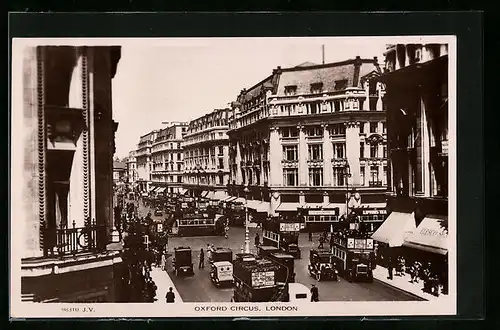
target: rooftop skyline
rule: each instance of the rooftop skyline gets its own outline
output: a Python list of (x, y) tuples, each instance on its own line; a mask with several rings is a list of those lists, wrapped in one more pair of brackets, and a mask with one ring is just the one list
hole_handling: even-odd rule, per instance
[(359, 55), (362, 59), (372, 59), (376, 56), (382, 68), (387, 41), (375, 38), (240, 38), (236, 39), (167, 39), (155, 44), (142, 45), (126, 44), (122, 45), (122, 54), (113, 83), (113, 118), (120, 124), (116, 133), (116, 156), (120, 158), (128, 156), (129, 151), (136, 149), (139, 138), (150, 131), (167, 127), (161, 122), (188, 122), (214, 110), (228, 107), (231, 102), (235, 101), (241, 90), (250, 88), (272, 74), (273, 69), (294, 67), (306, 63), (322, 64), (322, 45), (324, 45), (325, 63), (337, 62), (352, 59)]

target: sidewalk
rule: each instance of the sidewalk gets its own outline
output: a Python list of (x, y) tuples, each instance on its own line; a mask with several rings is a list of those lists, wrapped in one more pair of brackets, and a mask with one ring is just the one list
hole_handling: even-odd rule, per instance
[(183, 301), (173, 282), (168, 274), (159, 267), (152, 267), (150, 274), (157, 287), (156, 297), (156, 301), (154, 303), (166, 304), (165, 296), (168, 291), (171, 286), (175, 295), (175, 304), (182, 303)]
[(410, 280), (411, 279), (410, 275), (406, 273), (402, 276), (398, 276), (394, 275), (392, 280), (388, 279), (388, 269), (382, 266), (378, 265), (373, 271), (373, 275), (374, 279), (393, 287), (409, 293), (429, 301), (433, 301), (447, 299), (448, 295), (444, 295), (440, 293), (439, 298), (433, 295), (422, 290), (423, 286), (423, 281), (421, 280), (417, 283), (411, 283)]

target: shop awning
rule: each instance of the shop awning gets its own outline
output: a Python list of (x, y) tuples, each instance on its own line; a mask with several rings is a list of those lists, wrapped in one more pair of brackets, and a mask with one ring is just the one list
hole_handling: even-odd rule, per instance
[(149, 192), (153, 192), (159, 187), (153, 186), (151, 188), (150, 186)]
[(223, 191), (218, 191), (214, 192), (214, 194), (212, 198), (216, 200), (220, 200), (221, 201), (226, 199), (227, 198), (228, 198), (227, 194)]
[(216, 193), (212, 191), (209, 191), (207, 195), (206, 194), (205, 198), (210, 199), (212, 199), (214, 194)]
[(445, 227), (447, 222), (447, 216), (435, 215), (427, 215), (422, 221), (413, 233), (406, 238), (403, 245), (409, 247), (438, 254), (445, 255), (448, 251), (448, 233)]
[(201, 197), (205, 197), (204, 198), (209, 194), (209, 191), (204, 191), (201, 193)]
[(230, 202), (236, 203), (240, 203), (245, 204), (245, 198), (241, 197), (239, 197), (235, 199)]
[(296, 210), (300, 207), (300, 203), (286, 202), (284, 202), (279, 205), (276, 210), (277, 212), (282, 211), (298, 211)]
[(179, 187), (178, 194), (182, 195), (186, 193), (187, 191), (188, 190), (184, 188), (180, 188)]
[(223, 201), (226, 202), (230, 202), (238, 198), (235, 196), (230, 196), (228, 197)]
[(382, 242), (387, 244), (391, 247), (399, 247), (403, 245), (405, 238), (412, 234), (416, 227), (414, 217), (414, 213), (410, 213), (392, 212), (388, 217), (376, 231), (372, 234), (372, 238), (377, 241)]
[(270, 210), (270, 204), (269, 202), (265, 202), (254, 200), (249, 200), (248, 203), (248, 208), (255, 210), (257, 212), (263, 212), (268, 213)]
[(160, 187), (155, 191), (158, 193), (163, 193), (166, 189), (166, 187)]

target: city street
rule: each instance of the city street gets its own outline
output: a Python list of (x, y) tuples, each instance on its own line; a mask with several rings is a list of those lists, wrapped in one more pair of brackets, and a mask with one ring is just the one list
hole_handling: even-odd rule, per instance
[[(169, 252), (172, 252), (174, 247), (191, 247), (195, 276), (176, 277), (173, 270), (171, 257), (167, 262), (168, 273), (182, 298), (186, 302), (230, 302), (232, 296), (233, 288), (218, 288), (210, 282), (209, 275), (210, 270), (207, 260), (207, 256), (205, 251), (205, 268), (200, 270), (198, 266), (200, 249), (206, 250), (207, 244), (212, 244), (216, 247), (226, 247), (231, 249), (234, 254), (239, 253), (244, 244), (245, 230), (241, 227), (232, 227), (229, 231), (229, 236), (226, 240), (223, 236), (175, 237), (169, 237)], [(310, 287), (313, 283), (318, 287), (321, 301), (402, 301), (417, 300), (416, 297), (377, 281), (370, 283), (351, 283), (341, 278), (339, 282), (319, 282), (309, 276), (307, 269), (309, 261), (309, 251), (313, 248), (317, 247), (318, 241), (315, 235), (313, 242), (308, 242), (308, 234), (300, 234), (299, 245), (302, 251), (302, 258), (295, 261), (296, 281)], [(250, 228), (250, 244), (252, 253), (258, 252), (253, 244), (256, 232), (262, 237), (261, 232), (256, 228)], [(140, 206), (139, 212), (140, 217), (147, 215), (148, 209)]]

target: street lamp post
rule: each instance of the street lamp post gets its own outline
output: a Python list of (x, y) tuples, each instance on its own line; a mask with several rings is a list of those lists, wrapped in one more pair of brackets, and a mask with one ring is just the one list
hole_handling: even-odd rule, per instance
[(246, 185), (244, 189), (245, 197), (245, 247), (244, 252), (246, 253), (250, 253), (250, 249), (249, 232), (249, 223), (248, 204), (248, 196), (249, 190), (247, 186)]
[(344, 179), (345, 177), (346, 179), (346, 221), (349, 214), (349, 184), (348, 180), (352, 177), (352, 174), (350, 172), (350, 168), (348, 162), (345, 167)]

